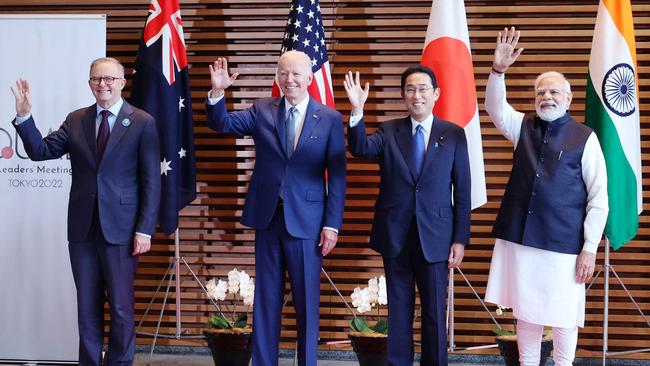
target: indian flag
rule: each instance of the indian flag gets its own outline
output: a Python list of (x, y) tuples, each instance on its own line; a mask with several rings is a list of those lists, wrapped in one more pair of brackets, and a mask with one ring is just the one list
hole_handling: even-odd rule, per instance
[(434, 71), (441, 93), (433, 111), (436, 116), (454, 123), (464, 128), (467, 138), (471, 175), (471, 205), (473, 209), (485, 204), (487, 200), (481, 136), (476, 90), (464, 1), (456, 0), (434, 0), (432, 5), (421, 63)]
[(630, 0), (600, 0), (590, 56), (586, 95), (586, 124), (593, 128), (598, 137), (605, 157), (607, 169), (609, 204), (609, 214), (605, 230), (606, 235), (614, 249), (618, 249), (635, 236), (638, 228), (638, 215), (642, 210), (642, 193), (640, 143), (640, 119), (638, 98), (637, 63), (632, 12)]

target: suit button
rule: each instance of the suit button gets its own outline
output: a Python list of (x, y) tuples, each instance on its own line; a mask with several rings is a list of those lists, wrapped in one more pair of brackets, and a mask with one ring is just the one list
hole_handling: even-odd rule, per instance
[(533, 214), (533, 210), (529, 210), (528, 213), (529, 215)]
[(535, 175), (537, 179), (538, 178), (540, 177), (540, 173), (536, 173)]
[(543, 163), (544, 163), (545, 158), (544, 160), (544, 158), (540, 158), (540, 162)]
[(532, 192), (531, 194), (534, 198), (536, 196), (536, 192)]
[(543, 141), (543, 144), (547, 144), (547, 140), (545, 138)]

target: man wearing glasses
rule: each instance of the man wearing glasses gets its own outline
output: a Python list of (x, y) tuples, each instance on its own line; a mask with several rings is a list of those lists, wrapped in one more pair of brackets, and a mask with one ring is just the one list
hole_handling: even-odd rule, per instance
[(355, 156), (377, 161), (380, 166), (381, 181), (369, 245), (382, 254), (387, 280), (388, 302), (388, 364), (396, 366), (412, 366), (414, 355), (412, 323), (414, 319), (415, 289), (416, 284), (420, 294), (422, 319), (421, 334), (422, 344), (421, 365), (447, 365), (447, 344), (445, 315), (448, 269), (458, 267), (463, 259), (465, 246), (470, 242), (470, 173), (466, 137), (463, 129), (455, 124), (438, 118), (431, 113), (441, 91), (438, 87), (434, 73), (422, 64), (404, 70), (401, 79), (401, 94), (410, 116), (382, 122), (373, 134), (366, 136), (362, 109), (368, 97), (369, 83), (362, 88), (358, 73), (346, 75), (344, 85), (352, 107), (348, 137), (350, 151)]
[(517, 320), (516, 327), (520, 364), (526, 366), (539, 365), (541, 342), (545, 325), (553, 330), (553, 357), (555, 365), (568, 366), (573, 364), (578, 337), (578, 327), (583, 327), (585, 319), (585, 284), (593, 276), (597, 250), (607, 218), (608, 206), (606, 165), (597, 137), (590, 128), (575, 120), (569, 111), (572, 96), (570, 84), (562, 74), (552, 71), (540, 74), (535, 82), (535, 112), (523, 113), (515, 110), (507, 101), (506, 94), (505, 73), (522, 52), (524, 48), (517, 49), (520, 33), (513, 27), (499, 33), (494, 53), (492, 70), (486, 86), (485, 101), (486, 109), (495, 126), (514, 146), (512, 170), (493, 230), (496, 239), (485, 297), (486, 301), (510, 308)]
[[(16, 100), (16, 117), (13, 123), (24, 144), (28, 156), (35, 161), (57, 159), (68, 153), (71, 162), (72, 176), (68, 214), (69, 253), (77, 294), (79, 338), (79, 365), (132, 365), (135, 348), (134, 309), (134, 279), (139, 255), (150, 250), (151, 237), (155, 232), (160, 193), (159, 143), (154, 119), (147, 113), (128, 104), (121, 96), (125, 83), (123, 66), (114, 58), (100, 58), (91, 63), (89, 85), (96, 100), (95, 104), (70, 113), (59, 129), (43, 139), (31, 114), (32, 101), (29, 83), (21, 78), (11, 88)], [(110, 311), (110, 325), (108, 353), (102, 362), (102, 355), (105, 292), (108, 299)]]

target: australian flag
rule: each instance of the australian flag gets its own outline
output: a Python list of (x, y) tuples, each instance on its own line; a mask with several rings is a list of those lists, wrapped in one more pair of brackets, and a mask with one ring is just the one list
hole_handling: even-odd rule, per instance
[(157, 123), (160, 146), (161, 175), (162, 189), (159, 217), (159, 223), (163, 231), (168, 234), (174, 232), (178, 226), (178, 211), (194, 200), (196, 196), (196, 182), (193, 129), (192, 108), (187, 57), (182, 26), (181, 15), (178, 0), (152, 0), (135, 63), (131, 99), (133, 105), (146, 111), (154, 117)]

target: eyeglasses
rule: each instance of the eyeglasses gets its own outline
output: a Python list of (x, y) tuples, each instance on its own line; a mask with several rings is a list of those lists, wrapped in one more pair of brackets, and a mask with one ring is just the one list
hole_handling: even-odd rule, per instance
[(411, 87), (406, 87), (405, 90), (405, 95), (409, 96), (413, 96), (417, 92), (420, 94), (425, 94), (434, 89), (432, 86), (430, 87), (417, 87), (419, 88)]
[(106, 85), (111, 85), (113, 84), (115, 80), (124, 80), (123, 78), (108, 76), (104, 76), (106, 77), (90, 77), (90, 82), (95, 85), (99, 85), (101, 83), (102, 79)]

